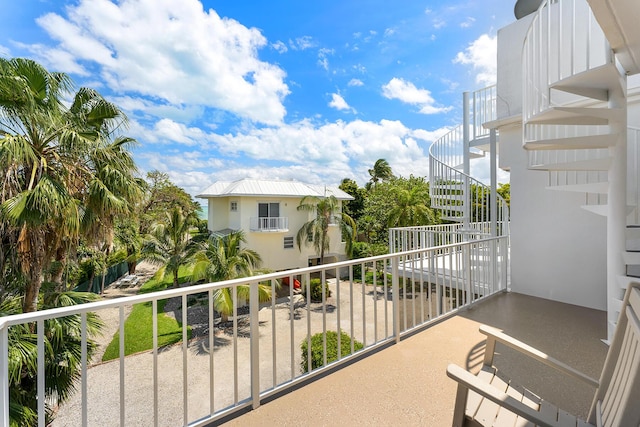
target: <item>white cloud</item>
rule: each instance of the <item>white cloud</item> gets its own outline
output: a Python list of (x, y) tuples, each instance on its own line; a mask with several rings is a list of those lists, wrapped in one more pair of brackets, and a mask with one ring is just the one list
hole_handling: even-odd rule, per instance
[(329, 67), (328, 56), (335, 54), (334, 53), (334, 49), (322, 48), (318, 50), (318, 64), (327, 71)]
[(496, 83), (497, 63), (497, 36), (492, 37), (487, 34), (483, 34), (466, 48), (464, 52), (459, 52), (453, 62), (465, 65), (470, 65), (476, 74), (476, 82), (486, 86)]
[(329, 106), (338, 110), (344, 111), (345, 110), (352, 111), (356, 111), (350, 106), (348, 104), (345, 100), (340, 94), (334, 93), (330, 95), (332, 95), (332, 100), (328, 103)]
[(271, 47), (280, 53), (285, 53), (289, 50), (288, 49), (285, 43), (279, 40), (276, 42), (271, 44)]
[(171, 1), (139, 0), (123, 0), (117, 3), (106, 0), (80, 0), (77, 5), (68, 7), (66, 18), (53, 13), (39, 17), (38, 22), (59, 45), (48, 49), (44, 59), (56, 69), (72, 73), (84, 74), (85, 67), (98, 65), (103, 82), (116, 92), (132, 92), (161, 99), (174, 105), (193, 104), (225, 110), (253, 121), (274, 124), (281, 123), (286, 113), (282, 100), (290, 91), (284, 82), (285, 72), (275, 65), (259, 60), (257, 52), (268, 43), (258, 29), (246, 27), (234, 20), (220, 17), (214, 10), (205, 11), (198, 0), (183, 0), (178, 7)]
[(2, 45), (0, 45), (0, 56), (5, 57), (10, 57), (10, 49)]
[(361, 73), (362, 74), (366, 73), (366, 71), (367, 71), (365, 66), (361, 64), (357, 64), (351, 67), (356, 71)]
[(354, 171), (361, 171), (360, 182), (364, 183), (366, 171), (379, 158), (386, 158), (394, 168), (398, 167), (397, 173), (406, 176), (410, 174), (427, 176), (428, 172), (428, 156), (426, 147), (447, 130), (432, 131), (409, 129), (398, 121), (382, 120), (378, 123), (359, 120), (348, 122), (338, 121), (317, 126), (307, 119), (295, 123), (274, 128), (254, 129), (233, 135), (216, 135), (212, 137), (223, 156), (232, 157), (242, 153), (243, 157), (257, 159), (261, 161), (276, 160), (294, 165), (304, 165), (308, 171), (323, 171), (318, 172), (325, 182), (338, 182), (346, 176), (354, 176)]
[(397, 30), (394, 28), (386, 28), (384, 32), (384, 37), (389, 37), (395, 34)]
[(354, 78), (348, 82), (348, 86), (363, 86), (364, 84), (360, 79)]
[(423, 114), (435, 114), (449, 111), (452, 107), (438, 107), (434, 105), (435, 101), (429, 90), (423, 89), (419, 89), (412, 83), (399, 78), (394, 77), (387, 84), (382, 86), (383, 92), (383, 96), (389, 99), (397, 99), (405, 103), (418, 106), (419, 108), (419, 112)]
[(194, 127), (188, 127), (182, 123), (178, 123), (172, 120), (164, 118), (156, 122), (151, 135), (147, 135), (147, 139), (153, 142), (170, 143), (176, 143), (189, 146), (192, 146), (204, 143), (208, 136), (200, 128)]
[(448, 23), (444, 20), (440, 19), (434, 19), (433, 22), (433, 26), (435, 29), (439, 29), (446, 26), (447, 24)]
[(466, 20), (460, 23), (460, 27), (463, 28), (468, 28), (472, 26), (475, 22), (476, 21), (475, 18), (471, 17), (467, 17)]
[(289, 44), (292, 49), (297, 50), (304, 50), (318, 46), (311, 36), (303, 36), (297, 38), (293, 40), (289, 40)]

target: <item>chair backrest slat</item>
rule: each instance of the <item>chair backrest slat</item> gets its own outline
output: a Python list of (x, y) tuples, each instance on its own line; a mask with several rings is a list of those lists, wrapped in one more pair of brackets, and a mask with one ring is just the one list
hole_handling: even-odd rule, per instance
[(640, 362), (640, 322), (638, 318), (640, 311), (640, 285), (634, 284), (629, 290), (625, 298), (625, 304), (621, 312), (616, 331), (605, 364), (600, 382), (600, 386), (597, 390), (594, 403), (600, 401), (601, 405), (594, 405), (590, 419), (591, 423), (595, 415), (594, 410), (601, 410), (602, 422), (605, 427), (640, 425)]

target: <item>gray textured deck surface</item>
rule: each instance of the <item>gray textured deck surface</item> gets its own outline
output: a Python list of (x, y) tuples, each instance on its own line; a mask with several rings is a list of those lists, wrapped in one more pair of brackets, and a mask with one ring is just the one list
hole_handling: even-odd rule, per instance
[[(484, 323), (501, 329), (518, 339), (522, 340), (592, 376), (598, 378), (608, 348), (599, 340), (606, 335), (606, 313), (518, 294), (511, 293), (497, 296), (441, 323), (405, 339), (401, 342), (263, 405), (226, 423), (227, 426), (290, 425), (398, 425), (443, 426), (450, 425), (455, 397), (455, 383), (446, 376), (446, 365), (455, 363), (474, 371), (481, 365), (484, 348), (484, 336), (478, 332), (479, 324)], [(524, 359), (507, 348), (498, 346), (495, 363), (502, 371), (570, 412), (586, 416), (594, 391), (587, 389), (576, 393), (577, 384), (543, 365)]]

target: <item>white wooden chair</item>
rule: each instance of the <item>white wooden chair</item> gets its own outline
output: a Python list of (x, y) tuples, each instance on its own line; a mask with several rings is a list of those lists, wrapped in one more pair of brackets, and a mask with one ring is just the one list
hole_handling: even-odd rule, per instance
[[(523, 425), (554, 426), (622, 426), (640, 426), (640, 322), (638, 318), (640, 311), (640, 284), (636, 283), (628, 287), (614, 336), (609, 349), (599, 381), (595, 380), (563, 363), (491, 327), (481, 326), (480, 331), (487, 336), (486, 348), (483, 366), (477, 376), (455, 365), (448, 365), (447, 375), (458, 382), (458, 386), (454, 411), (453, 426), (519, 426)], [(498, 376), (496, 368), (492, 366), (496, 342), (503, 344), (596, 388), (588, 419), (584, 421), (556, 407), (520, 386), (508, 382)]]

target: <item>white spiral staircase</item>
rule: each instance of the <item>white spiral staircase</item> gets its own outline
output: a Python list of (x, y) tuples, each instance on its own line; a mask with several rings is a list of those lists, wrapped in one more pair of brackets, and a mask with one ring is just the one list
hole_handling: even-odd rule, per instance
[[(638, 209), (640, 156), (637, 143), (640, 139), (640, 129), (627, 128), (626, 74), (620, 65), (586, 0), (544, 0), (534, 16), (523, 46), (523, 104), (522, 115), (523, 145), (529, 154), (529, 168), (548, 173), (548, 190), (584, 193), (583, 209), (607, 217), (607, 294), (608, 334), (611, 338), (620, 309), (624, 292), (629, 282), (640, 277), (640, 214)], [(495, 119), (492, 108), (487, 109), (475, 102), (477, 92), (472, 103), (465, 101), (465, 107), (472, 110), (473, 123), (459, 126), (433, 144), (430, 150), (430, 181), (432, 206), (441, 210), (443, 219), (465, 223), (471, 230), (479, 219), (491, 217), (490, 209), (478, 215), (474, 210), (481, 204), (472, 188), (484, 186), (469, 175), (469, 158), (486, 153), (486, 132), (481, 129), (482, 123)], [(495, 91), (487, 98), (491, 104), (495, 99)], [(473, 136), (464, 135), (466, 129), (473, 130)], [(501, 208), (494, 210), (500, 216)]]
[(640, 232), (637, 207), (637, 147), (634, 143), (637, 139), (637, 130), (627, 128), (626, 74), (618, 62), (603, 32), (585, 0), (543, 1), (534, 18), (524, 43), (523, 56), (523, 145), (529, 152), (529, 168), (548, 172), (549, 178), (549, 190), (585, 193), (583, 208), (607, 218), (607, 288), (608, 334), (611, 338), (621, 306), (624, 289), (637, 273), (640, 265)]
[(463, 240), (493, 236), (505, 236), (508, 232), (508, 208), (505, 200), (488, 185), (470, 176), (470, 159), (484, 157), (486, 152), (490, 151), (490, 132), (484, 129), (482, 123), (495, 119), (496, 109), (496, 89), (494, 85), (484, 89), (474, 92), (469, 100), (466, 92), (463, 100), (464, 116), (464, 123), (456, 127), (432, 144), (429, 151), (430, 165), (430, 195), (432, 208), (440, 210), (442, 220), (461, 223), (462, 227), (457, 230), (464, 236)]

